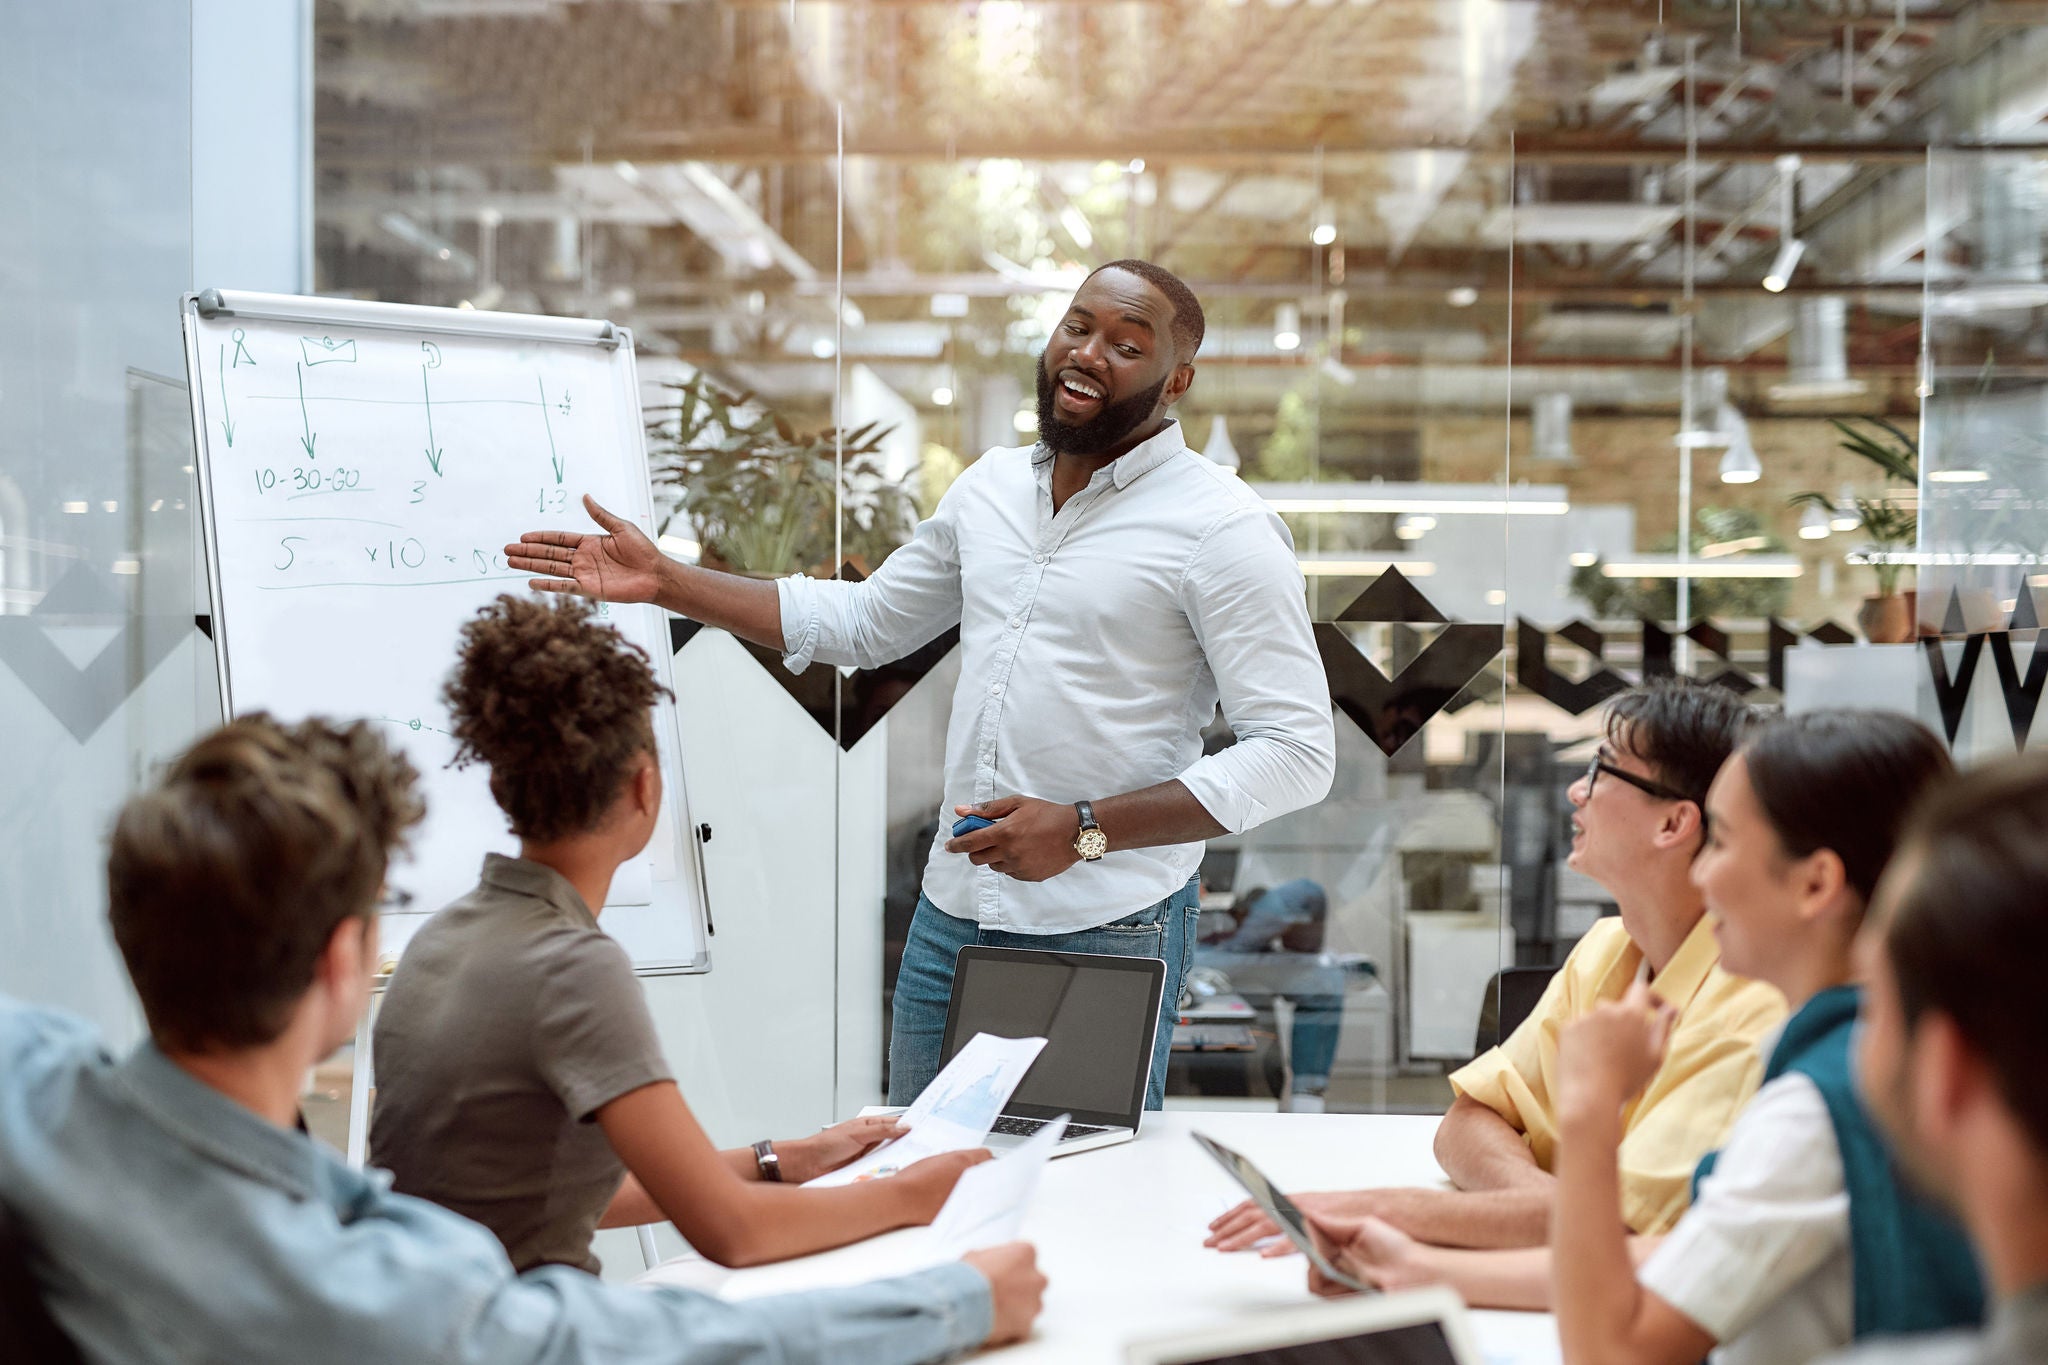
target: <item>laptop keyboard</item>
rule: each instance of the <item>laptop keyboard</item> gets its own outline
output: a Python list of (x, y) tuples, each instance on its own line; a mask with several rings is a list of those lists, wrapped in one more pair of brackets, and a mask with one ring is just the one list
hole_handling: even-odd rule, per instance
[[(997, 1118), (991, 1131), (1017, 1137), (1030, 1137), (1039, 1132), (1049, 1121), (1004, 1115)], [(1110, 1125), (1093, 1125), (1069, 1122), (1061, 1141), (1110, 1131)]]

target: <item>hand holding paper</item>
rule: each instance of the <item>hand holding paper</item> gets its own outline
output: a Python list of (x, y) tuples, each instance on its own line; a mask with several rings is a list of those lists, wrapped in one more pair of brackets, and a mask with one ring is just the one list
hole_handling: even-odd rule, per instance
[(1042, 1037), (1007, 1039), (984, 1033), (967, 1042), (899, 1120), (910, 1132), (882, 1145), (855, 1162), (806, 1183), (806, 1187), (834, 1186), (893, 1175), (914, 1162), (939, 1153), (981, 1146), (1003, 1107), (1048, 1041)]

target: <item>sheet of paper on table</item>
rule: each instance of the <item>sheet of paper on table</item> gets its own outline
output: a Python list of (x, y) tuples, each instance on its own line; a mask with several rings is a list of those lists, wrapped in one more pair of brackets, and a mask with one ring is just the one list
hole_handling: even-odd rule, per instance
[(1048, 1040), (1042, 1037), (1008, 1039), (982, 1033), (969, 1040), (900, 1118), (910, 1131), (901, 1137), (882, 1144), (864, 1157), (806, 1183), (806, 1187), (829, 1187), (889, 1176), (928, 1156), (981, 1146), (1003, 1108)]
[(1017, 1240), (1043, 1171), (1066, 1130), (1069, 1116), (1064, 1115), (1047, 1123), (1030, 1138), (1000, 1158), (979, 1164), (965, 1171), (931, 1226), (937, 1260), (954, 1260), (967, 1253)]

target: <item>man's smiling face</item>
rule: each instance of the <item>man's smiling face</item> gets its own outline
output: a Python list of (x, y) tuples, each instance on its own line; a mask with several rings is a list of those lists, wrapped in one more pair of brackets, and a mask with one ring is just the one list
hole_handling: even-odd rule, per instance
[(1043, 352), (1038, 375), (1039, 439), (1053, 452), (1090, 455), (1112, 454), (1153, 434), (1165, 412), (1185, 391), (1194, 371), (1177, 354), (1172, 335), (1173, 305), (1158, 288), (1138, 275), (1115, 268), (1099, 271), (1081, 286)]

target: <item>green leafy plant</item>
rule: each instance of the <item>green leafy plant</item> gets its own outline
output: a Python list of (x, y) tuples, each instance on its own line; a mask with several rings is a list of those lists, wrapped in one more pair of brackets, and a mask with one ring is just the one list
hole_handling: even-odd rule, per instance
[(803, 435), (750, 394), (729, 392), (701, 373), (683, 382), (664, 382), (674, 401), (648, 409), (647, 427), (652, 481), (676, 500), (661, 527), (664, 533), (680, 517), (691, 527), (705, 560), (738, 571), (768, 576), (800, 572), (829, 576), (836, 571), (835, 520), (844, 514), (836, 546), (839, 554), (867, 573), (908, 537), (917, 513), (911, 490), (886, 478), (879, 452), (891, 429), (872, 422), (843, 434), (836, 470), (834, 429)]
[[(1915, 506), (1893, 495), (1889, 489), (1874, 498), (1854, 498), (1848, 507), (1838, 507), (1834, 499), (1818, 491), (1803, 491), (1788, 498), (1788, 506), (1795, 508), (1817, 507), (1832, 516), (1852, 510), (1874, 553), (1871, 564), (1880, 597), (1895, 596), (1905, 564), (1898, 559), (1899, 552), (1918, 543), (1918, 518)], [(1874, 416), (1856, 419), (1886, 433), (1898, 443), (1895, 447), (1839, 418), (1829, 421), (1842, 434), (1841, 447), (1880, 469), (1887, 484), (1902, 484), (1918, 492), (1918, 442), (1889, 421)]]

